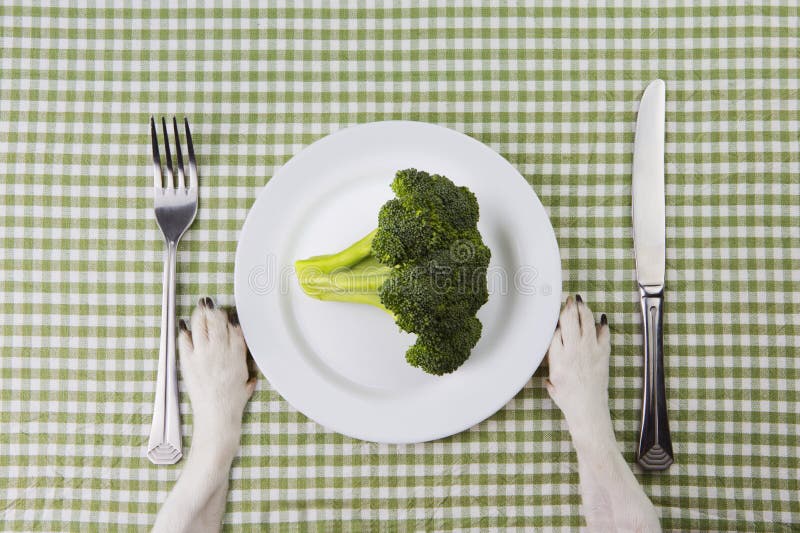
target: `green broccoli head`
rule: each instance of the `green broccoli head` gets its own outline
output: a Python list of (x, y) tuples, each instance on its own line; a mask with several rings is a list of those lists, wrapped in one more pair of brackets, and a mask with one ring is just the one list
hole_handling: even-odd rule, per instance
[(459, 323), (459, 329), (450, 331), (449, 328), (454, 324), (443, 324), (443, 329), (434, 329), (429, 333), (420, 334), (415, 344), (409, 348), (406, 354), (406, 360), (413, 366), (418, 367), (431, 374), (441, 375), (453, 372), (467, 360), (473, 348), (480, 338), (482, 330), (482, 323), (474, 316)]
[(481, 244), (475, 244), (470, 241), (460, 241), (457, 250), (437, 250), (429, 256), (417, 261), (411, 261), (397, 265), (378, 291), (382, 304), (395, 314), (398, 325), (406, 331), (422, 334), (432, 327), (440, 329), (444, 323), (457, 329), (464, 320), (475, 316), (478, 310), (488, 299), (486, 272), (490, 256), (488, 248)]
[[(488, 299), (486, 274), (491, 255), (477, 228), (479, 209), (475, 195), (465, 187), (458, 187), (446, 177), (410, 169), (397, 172), (391, 186), (397, 197), (383, 204), (378, 216), (378, 229), (340, 253), (296, 261), (296, 269), (302, 288), (310, 295), (320, 299), (368, 303), (388, 311), (402, 330), (417, 334), (418, 340), (406, 353), (407, 362), (429, 373), (439, 375), (454, 371), (467, 359), (481, 335), (481, 324), (475, 315)], [(337, 270), (335, 282), (326, 273)]]
[(408, 209), (420, 213), (427, 213), (431, 216), (422, 220), (431, 223), (440, 222), (442, 232), (449, 228), (457, 231), (475, 229), (479, 216), (479, 209), (475, 195), (467, 188), (463, 186), (457, 186), (449, 179), (440, 175), (431, 175), (425, 172), (412, 169), (398, 171), (391, 186), (397, 197)]
[(394, 265), (423, 258), (438, 250), (449, 247), (464, 237), (473, 238), (472, 233), (477, 233), (476, 227), (479, 216), (479, 207), (474, 195), (467, 187), (457, 186), (446, 177), (410, 169), (397, 172), (391, 186), (397, 197), (384, 204), (379, 213), (378, 228), (373, 243), (373, 253), (378, 260), (388, 265)]

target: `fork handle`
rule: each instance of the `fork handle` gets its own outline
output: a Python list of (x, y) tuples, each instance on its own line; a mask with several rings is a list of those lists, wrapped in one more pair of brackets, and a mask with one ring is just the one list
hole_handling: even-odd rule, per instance
[(672, 445), (667, 413), (663, 353), (663, 312), (664, 294), (663, 287), (640, 286), (641, 307), (643, 322), (644, 356), (644, 367), (642, 420), (639, 445), (637, 451), (637, 462), (646, 470), (665, 470), (674, 462)]
[(178, 387), (177, 382), (175, 343), (175, 306), (177, 242), (167, 241), (166, 246), (163, 283), (161, 332), (158, 369), (153, 418), (147, 452), (148, 458), (155, 464), (175, 464), (182, 456)]

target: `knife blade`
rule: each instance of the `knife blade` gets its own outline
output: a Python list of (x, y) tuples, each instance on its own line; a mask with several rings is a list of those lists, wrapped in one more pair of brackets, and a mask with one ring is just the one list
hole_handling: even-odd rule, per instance
[(637, 460), (645, 470), (664, 470), (674, 462), (667, 412), (663, 356), (663, 325), (666, 239), (665, 232), (664, 144), (665, 118), (665, 83), (661, 80), (655, 80), (648, 85), (643, 94), (637, 116), (632, 173), (632, 212), (634, 249), (643, 323), (644, 363), (642, 418)]
[(648, 85), (642, 97), (637, 118), (634, 149), (632, 193), (633, 199), (633, 231), (638, 281), (640, 285), (663, 285), (665, 268), (665, 211), (664, 166), (665, 92), (665, 83), (661, 80), (655, 80)]

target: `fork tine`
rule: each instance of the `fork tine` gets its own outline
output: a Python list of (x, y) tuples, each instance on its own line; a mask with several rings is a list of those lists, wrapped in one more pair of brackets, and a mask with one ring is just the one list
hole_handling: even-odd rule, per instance
[(173, 127), (175, 138), (176, 157), (178, 178), (178, 182), (177, 187), (182, 189), (186, 187), (185, 180), (185, 173), (180, 140), (176, 118), (173, 115)]
[(165, 151), (166, 163), (169, 179), (169, 184), (164, 188), (170, 188), (174, 187), (175, 180), (174, 179), (174, 174), (172, 160), (171, 156), (170, 145), (166, 123), (164, 117), (162, 117), (162, 125), (164, 137), (165, 147)]
[(190, 179), (190, 187), (194, 188), (198, 187), (198, 174), (197, 167), (191, 134), (189, 126), (188, 119), (184, 117), (185, 130), (186, 136), (189, 161)]
[(151, 115), (150, 122), (151, 136), (153, 155), (154, 179), (154, 188), (159, 189), (163, 188), (162, 181), (163, 176), (159, 151), (156, 129), (153, 117)]

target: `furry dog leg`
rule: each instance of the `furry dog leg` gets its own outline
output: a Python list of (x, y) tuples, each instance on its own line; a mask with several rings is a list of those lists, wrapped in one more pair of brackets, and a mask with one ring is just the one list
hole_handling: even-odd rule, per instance
[(194, 423), (191, 449), (183, 471), (157, 516), (153, 531), (158, 533), (199, 532), (219, 531), (227, 497), (229, 470), (239, 447), (243, 410), (255, 387), (255, 379), (249, 379), (245, 341), (237, 319), (214, 306), (210, 298), (201, 299), (191, 318), (191, 332), (182, 321), (179, 337), (180, 363), (182, 375), (191, 401)]
[(549, 374), (546, 384), (549, 394), (564, 414), (578, 458), (580, 487), (587, 526), (590, 531), (615, 531), (648, 532), (661, 531), (655, 508), (647, 497), (619, 451), (613, 430), (608, 403), (609, 360), (610, 352), (610, 330), (603, 314), (600, 325), (596, 325), (592, 312), (579, 296), (574, 300), (569, 296), (560, 316), (559, 324), (548, 352)]

